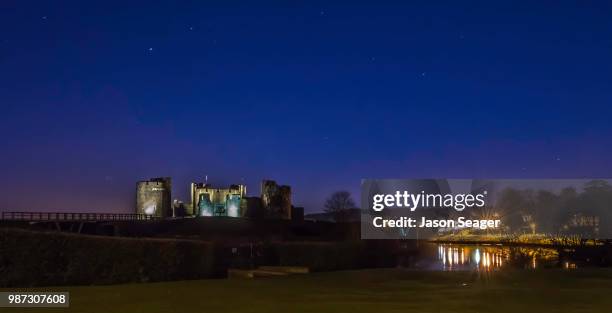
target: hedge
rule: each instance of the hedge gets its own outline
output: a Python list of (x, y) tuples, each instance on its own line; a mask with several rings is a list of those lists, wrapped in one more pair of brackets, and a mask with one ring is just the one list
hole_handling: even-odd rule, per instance
[(6, 228), (0, 230), (0, 287), (22, 287), (60, 285), (91, 285), (136, 282), (146, 282), (205, 278), (215, 276), (214, 249), (212, 244), (200, 241), (169, 239), (154, 239), (90, 236), (52, 232), (38, 232)]

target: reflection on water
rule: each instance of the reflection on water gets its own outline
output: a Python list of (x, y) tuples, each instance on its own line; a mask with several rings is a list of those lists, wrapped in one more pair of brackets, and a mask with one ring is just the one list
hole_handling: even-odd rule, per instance
[(504, 260), (508, 258), (508, 254), (504, 254), (504, 250), (494, 250), (490, 251), (490, 249), (480, 247), (476, 247), (473, 249), (469, 247), (461, 247), (446, 245), (440, 245), (438, 248), (438, 257), (441, 261), (444, 268), (462, 267), (471, 265), (476, 268), (494, 268), (503, 266)]
[[(513, 247), (498, 245), (463, 245), (441, 244), (423, 248), (425, 252), (424, 258), (430, 257), (427, 267), (431, 269), (448, 270), (473, 270), (486, 271), (499, 269), (507, 267), (536, 269), (542, 267), (555, 267), (560, 265), (558, 252), (554, 249), (533, 247)], [(575, 268), (577, 264), (567, 261), (560, 264), (565, 268)], [(435, 260), (433, 258), (432, 252), (435, 253)]]

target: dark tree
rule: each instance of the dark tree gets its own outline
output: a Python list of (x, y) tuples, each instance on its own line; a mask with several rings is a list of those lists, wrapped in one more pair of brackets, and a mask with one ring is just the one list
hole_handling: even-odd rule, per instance
[(324, 206), (327, 213), (332, 213), (336, 221), (343, 221), (350, 209), (357, 207), (351, 197), (351, 194), (347, 191), (337, 191), (332, 194), (326, 201)]

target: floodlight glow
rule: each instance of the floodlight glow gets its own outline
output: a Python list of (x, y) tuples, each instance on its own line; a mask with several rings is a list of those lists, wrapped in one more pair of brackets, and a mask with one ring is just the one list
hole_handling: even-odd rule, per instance
[(150, 204), (144, 208), (144, 213), (147, 215), (154, 215), (156, 211), (156, 204)]

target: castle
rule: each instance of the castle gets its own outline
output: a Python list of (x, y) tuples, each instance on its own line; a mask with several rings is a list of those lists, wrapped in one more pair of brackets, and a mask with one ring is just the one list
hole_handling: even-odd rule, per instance
[(138, 182), (136, 193), (136, 213), (159, 218), (200, 217), (239, 217), (255, 219), (260, 218), (270, 218), (274, 219), (297, 220), (303, 219), (303, 208), (292, 206), (291, 195), (291, 187), (286, 185), (278, 185), (274, 180), (262, 180), (260, 197), (247, 197), (246, 185), (238, 184), (223, 188), (215, 187), (207, 183), (190, 183), (190, 203), (184, 203), (177, 200), (171, 202), (171, 177), (162, 177)]

